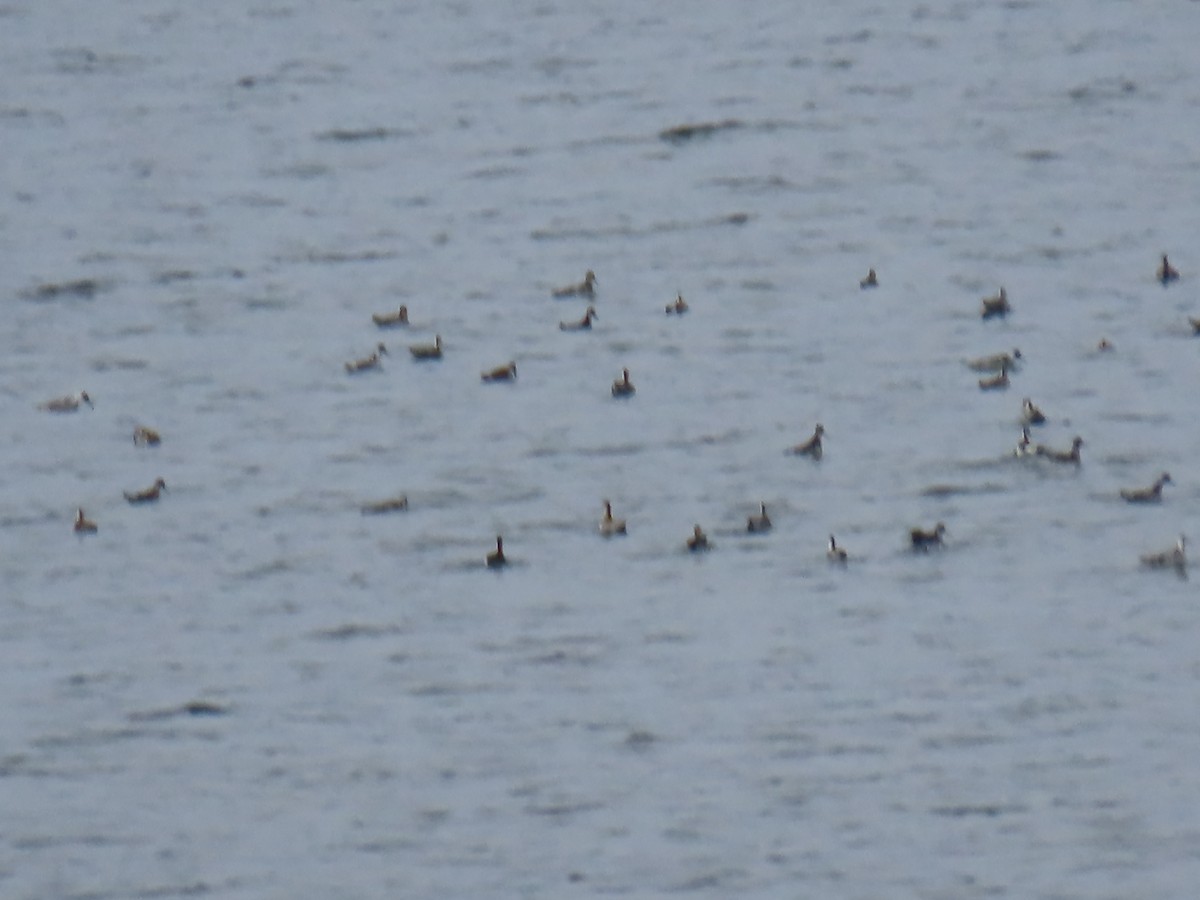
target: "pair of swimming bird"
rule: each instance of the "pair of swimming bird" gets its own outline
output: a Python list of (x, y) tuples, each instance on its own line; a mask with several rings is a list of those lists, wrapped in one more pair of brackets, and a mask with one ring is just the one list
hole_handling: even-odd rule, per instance
[[(354, 374), (372, 370), (381, 367), (382, 355), (389, 355), (386, 347), (381, 341), (377, 346), (375, 351), (368, 356), (345, 363), (345, 370), (349, 373)], [(440, 359), (443, 353), (442, 340), (439, 333), (432, 344), (418, 344), (409, 346), (409, 351), (414, 358), (419, 360), (434, 359)]]
[[(143, 490), (134, 492), (124, 492), (125, 499), (131, 504), (142, 504), (157, 501), (162, 490), (166, 488), (165, 480), (159, 477), (152, 486)], [(98, 532), (98, 527), (95, 521), (88, 518), (82, 508), (78, 508), (72, 529), (79, 534), (93, 534)]]

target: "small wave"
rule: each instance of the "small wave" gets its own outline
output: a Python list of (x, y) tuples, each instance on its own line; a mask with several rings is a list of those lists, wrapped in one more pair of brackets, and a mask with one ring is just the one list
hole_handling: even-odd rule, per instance
[(678, 144), (697, 138), (709, 137), (720, 132), (738, 129), (743, 127), (743, 123), (736, 119), (728, 119), (719, 121), (683, 124), (669, 127), (659, 132), (659, 137), (668, 142)]
[(317, 630), (311, 635), (315, 638), (325, 640), (346, 640), (363, 637), (370, 638), (375, 638), (404, 633), (404, 629), (395, 624), (383, 625), (375, 625), (356, 623), (345, 623), (345, 624)]
[(316, 134), (316, 140), (349, 143), (354, 143), (368, 141), (380, 141), (402, 136), (404, 132), (396, 129), (384, 127), (369, 127), (358, 129), (333, 128)]
[(108, 286), (93, 278), (82, 278), (60, 282), (50, 282), (41, 284), (24, 292), (22, 296), (35, 301), (47, 301), (73, 298), (90, 299)]
[(180, 717), (214, 717), (226, 715), (230, 711), (226, 707), (211, 701), (199, 700), (193, 700), (173, 707), (130, 713), (128, 717), (130, 721), (141, 722), (157, 721)]

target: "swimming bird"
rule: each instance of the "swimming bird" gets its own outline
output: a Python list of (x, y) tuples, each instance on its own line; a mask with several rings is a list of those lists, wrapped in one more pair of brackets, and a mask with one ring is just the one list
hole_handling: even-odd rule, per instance
[(442, 342), (440, 334), (435, 335), (435, 342), (431, 345), (414, 345), (410, 346), (410, 352), (415, 359), (419, 360), (440, 359), (442, 356)]
[(696, 524), (694, 527), (693, 533), (688, 539), (686, 543), (687, 549), (691, 552), (699, 552), (709, 550), (712, 546), (708, 540), (700, 525)]
[(681, 315), (688, 311), (689, 307), (681, 294), (678, 294), (676, 300), (672, 303), (667, 305), (665, 309), (667, 315), (674, 314)]
[(1008, 366), (1004, 364), (998, 374), (987, 378), (980, 379), (978, 383), (980, 390), (988, 390), (1007, 389), (1009, 386)]
[(500, 366), (489, 371), (481, 373), (481, 380), (485, 382), (498, 382), (515, 380), (517, 376), (517, 371), (515, 362), (511, 362), (503, 366)]
[(352, 374), (371, 370), (379, 367), (381, 363), (381, 356), (387, 354), (387, 350), (383, 343), (379, 343), (375, 352), (364, 358), (345, 363), (345, 368), (347, 372)]
[(630, 380), (628, 367), (622, 370), (622, 378), (614, 381), (611, 390), (613, 397), (628, 397), (633, 395), (636, 389)]
[(78, 395), (59, 397), (41, 403), (38, 408), (44, 411), (60, 413), (76, 411), (83, 402), (90, 408), (95, 407), (86, 391), (81, 391)]
[(1058, 463), (1068, 463), (1077, 465), (1081, 464), (1080, 448), (1085, 444), (1081, 437), (1077, 436), (1073, 438), (1071, 449), (1067, 451), (1061, 451), (1052, 449), (1040, 444), (1036, 448), (1036, 455)]
[(840, 563), (846, 563), (848, 560), (848, 554), (845, 549), (837, 545), (834, 535), (830, 534), (826, 556), (831, 562)]
[(1106, 338), (1102, 338), (1097, 345), (1097, 351), (1102, 352), (1108, 352), (1115, 349), (1114, 345)]
[(1145, 554), (1140, 557), (1142, 565), (1152, 568), (1174, 568), (1181, 571), (1186, 568), (1185, 545), (1185, 536), (1181, 534), (1174, 548), (1160, 553)]
[(1145, 488), (1129, 489), (1123, 489), (1119, 491), (1121, 497), (1128, 502), (1135, 503), (1155, 503), (1161, 501), (1163, 486), (1167, 483), (1173, 483), (1169, 473), (1163, 472), (1154, 482), (1151, 486)]
[(98, 532), (98, 527), (95, 522), (85, 517), (84, 509), (80, 508), (77, 511), (77, 515), (74, 521), (74, 531), (81, 534), (94, 533)]
[(362, 506), (361, 510), (364, 515), (381, 514), (399, 511), (403, 511), (408, 509), (408, 500), (406, 495), (400, 495), (396, 497), (367, 503)]
[(981, 319), (986, 319), (1005, 316), (1011, 311), (1011, 307), (1008, 301), (1005, 288), (1001, 287), (997, 295), (983, 298), (981, 302)]
[(866, 277), (860, 280), (860, 289), (865, 289), (877, 287), (878, 283), (876, 272), (873, 268), (870, 268)]
[(408, 309), (406, 305), (401, 305), (395, 313), (380, 313), (372, 314), (372, 320), (379, 328), (387, 328), (409, 325)]
[(1032, 444), (1031, 437), (1028, 425), (1022, 425), (1022, 434), (1015, 449), (1013, 451), (1013, 455), (1017, 457), (1023, 457), (1035, 455), (1035, 449)]
[(924, 530), (918, 527), (910, 529), (910, 540), (914, 550), (928, 550), (931, 546), (943, 546), (943, 537), (946, 532), (946, 526), (939, 521), (932, 530)]
[(488, 568), (499, 568), (507, 565), (507, 560), (504, 554), (502, 537), (498, 535), (496, 539), (496, 550), (488, 554), (485, 561)]
[(1014, 348), (1011, 354), (1007, 352), (1000, 352), (968, 360), (966, 364), (970, 369), (980, 372), (996, 372), (1006, 367), (1012, 371), (1016, 371), (1018, 367), (1017, 361), (1022, 359), (1020, 348)]
[(823, 449), (822, 440), (825, 430), (822, 424), (817, 423), (813, 434), (808, 440), (794, 446), (787, 451), (791, 455), (806, 455), (815, 460), (820, 460), (823, 455)]
[(772, 527), (772, 523), (767, 513), (766, 509), (765, 502), (760, 502), (760, 510), (759, 514), (748, 517), (747, 524), (747, 531), (753, 533), (759, 533), (769, 531)]
[(610, 501), (603, 500), (605, 511), (599, 523), (599, 531), (602, 536), (609, 537), (619, 534), (623, 535), (627, 533), (626, 520), (614, 518)]
[(148, 446), (158, 446), (161, 442), (161, 437), (158, 431), (147, 426), (136, 426), (133, 431), (133, 441), (135, 445)]
[(594, 293), (594, 285), (598, 282), (593, 271), (589, 269), (586, 273), (584, 280), (580, 283), (555, 289), (552, 293), (554, 297), (569, 297), (578, 295), (587, 296), (592, 296)]
[(599, 318), (594, 307), (589, 305), (582, 319), (577, 321), (563, 321), (559, 323), (560, 330), (566, 331), (591, 330), (593, 319)]
[(1156, 277), (1164, 287), (1173, 281), (1178, 280), (1180, 276), (1178, 271), (1169, 263), (1168, 256), (1164, 253), (1162, 256), (1162, 261), (1156, 273)]
[(1022, 421), (1028, 425), (1040, 425), (1046, 423), (1046, 418), (1040, 409), (1032, 403), (1031, 399), (1027, 397), (1023, 399), (1022, 410)]
[(1193, 329), (1193, 335), (1200, 335), (1200, 318), (1192, 317), (1189, 316), (1188, 319), (1189, 323)]
[(138, 504), (156, 501), (159, 499), (160, 492), (167, 487), (163, 478), (159, 477), (152, 486), (141, 491), (133, 492), (124, 492), (125, 499), (131, 504)]

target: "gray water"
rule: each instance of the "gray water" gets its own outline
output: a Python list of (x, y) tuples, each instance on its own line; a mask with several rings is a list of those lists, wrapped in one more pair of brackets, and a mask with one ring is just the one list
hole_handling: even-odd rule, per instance
[[(1200, 86), (1197, 5), (1152, 2), (665, 3), (58, 3), (0, 4), (0, 386), (7, 433), (0, 456), (0, 896), (18, 898), (224, 897), (1189, 897), (1200, 877), (1195, 588), (1189, 580), (1139, 567), (1139, 557), (1197, 532), (1195, 293)], [(1034, 438), (1056, 448), (1085, 438), (1081, 467), (1012, 459), (1024, 395), (1050, 416)], [(1018, 346), (1025, 360), (1007, 392), (981, 393), (964, 359)], [(598, 274), (594, 331), (561, 332), (588, 304), (550, 295), (591, 268)], [(1128, 506), (1117, 494), (1163, 472), (1174, 475), (1160, 506)], [(943, 551), (911, 553), (907, 529), (943, 520), (950, 531)], [(820, 421), (828, 430), (821, 462), (784, 455)], [(37, 404), (84, 389), (96, 408), (55, 416)], [(981, 322), (978, 299), (1005, 285), (1014, 313)], [(382, 371), (347, 376), (342, 365), (386, 342)], [(606, 497), (631, 533), (605, 541), (595, 529)], [(409, 305), (408, 330), (377, 331), (370, 315)], [(408, 512), (364, 517), (361, 504), (403, 493)], [(121, 493), (166, 480), (160, 503), (134, 508)], [(514, 359), (517, 383), (484, 386), (478, 373)], [(406, 346), (444, 338), (444, 359), (418, 364)], [(498, 573), (482, 565), (499, 532), (514, 565)], [(1165, 290), (1153, 277), (1163, 251), (1184, 273)], [(776, 522), (768, 535), (744, 533), (761, 500)], [(698, 557), (683, 549), (695, 522), (716, 546)], [(823, 556), (831, 531), (852, 555), (844, 570)], [(608, 394), (623, 366), (638, 388), (627, 402)], [(161, 430), (161, 447), (134, 447), (136, 424)], [(673, 142), (662, 131), (707, 122), (721, 127)], [(71, 534), (77, 506), (99, 524), (95, 536)], [(685, 317), (663, 315), (678, 292), (692, 305)], [(869, 266), (882, 286), (859, 291)]]

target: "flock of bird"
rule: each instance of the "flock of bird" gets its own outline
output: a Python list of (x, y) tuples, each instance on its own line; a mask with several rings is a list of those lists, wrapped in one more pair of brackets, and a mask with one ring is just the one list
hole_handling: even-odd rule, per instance
[[(1028, 396), (1022, 402), (1022, 434), (1012, 454), (1019, 458), (1040, 458), (1056, 464), (1081, 466), (1082, 437), (1076, 435), (1065, 451), (1032, 442), (1031, 428), (1044, 424), (1048, 419)], [(969, 368), (986, 376), (977, 381), (981, 391), (1005, 390), (1023, 357), (1019, 348), (966, 361)], [(1183, 574), (1186, 568), (1185, 535), (1180, 535), (1174, 548), (1140, 556), (1142, 565), (1153, 568), (1172, 568)], [(1169, 473), (1162, 472), (1149, 487), (1122, 489), (1118, 492), (1125, 502), (1141, 504), (1161, 502), (1163, 486), (1173, 482)], [(929, 528), (913, 527), (908, 537), (913, 551), (924, 551), (943, 546), (947, 528), (942, 521)], [(58, 414), (77, 412), (81, 407), (95, 408), (86, 390), (77, 394), (55, 398), (39, 404), (40, 410)], [(785, 453), (821, 461), (825, 428), (818, 422), (809, 438), (787, 449)], [(1007, 316), (1013, 310), (1003, 286), (996, 295), (982, 298), (980, 315), (983, 320)], [(594, 297), (598, 280), (590, 269), (581, 282), (552, 290), (554, 298)], [(381, 341), (370, 355), (344, 363), (346, 373), (353, 375), (377, 369), (388, 351)], [(611, 501), (605, 500), (598, 530), (604, 538), (628, 534), (626, 520), (614, 517)], [(409, 326), (408, 307), (402, 304), (396, 311), (372, 314), (372, 322), (382, 330)], [(161, 476), (148, 488), (122, 493), (127, 502), (135, 505), (156, 502), (167, 485)], [(382, 514), (408, 510), (407, 495), (363, 504), (362, 514)], [(407, 349), (415, 360), (438, 360), (444, 352), (440, 333), (431, 344), (413, 344)], [(480, 373), (484, 383), (514, 381), (517, 376), (516, 362), (512, 361)], [(595, 305), (588, 305), (582, 319), (559, 322), (562, 331), (589, 331), (598, 316)], [(626, 367), (610, 387), (613, 398), (632, 398), (637, 392)], [(693, 554), (709, 550), (714, 546), (698, 523), (683, 545)], [(757, 514), (747, 517), (746, 532), (764, 533), (773, 527), (764, 501)], [(139, 446), (157, 446), (161, 441), (160, 433), (147, 425), (137, 425), (133, 432), (133, 443)], [(495, 549), (484, 557), (487, 568), (500, 568), (508, 564), (501, 535), (497, 535)], [(831, 533), (825, 555), (833, 563), (846, 564), (851, 556)], [(1165, 253), (1155, 275), (1165, 287), (1181, 277)], [(78, 508), (73, 529), (78, 534), (96, 534), (99, 526)], [(681, 294), (664, 308), (667, 315), (682, 315), (690, 309)], [(874, 267), (859, 283), (862, 290), (877, 288), (880, 283)], [(1111, 351), (1114, 346), (1105, 338), (1098, 343), (1098, 351)], [(1195, 334), (1200, 335), (1200, 319), (1188, 317)]]

